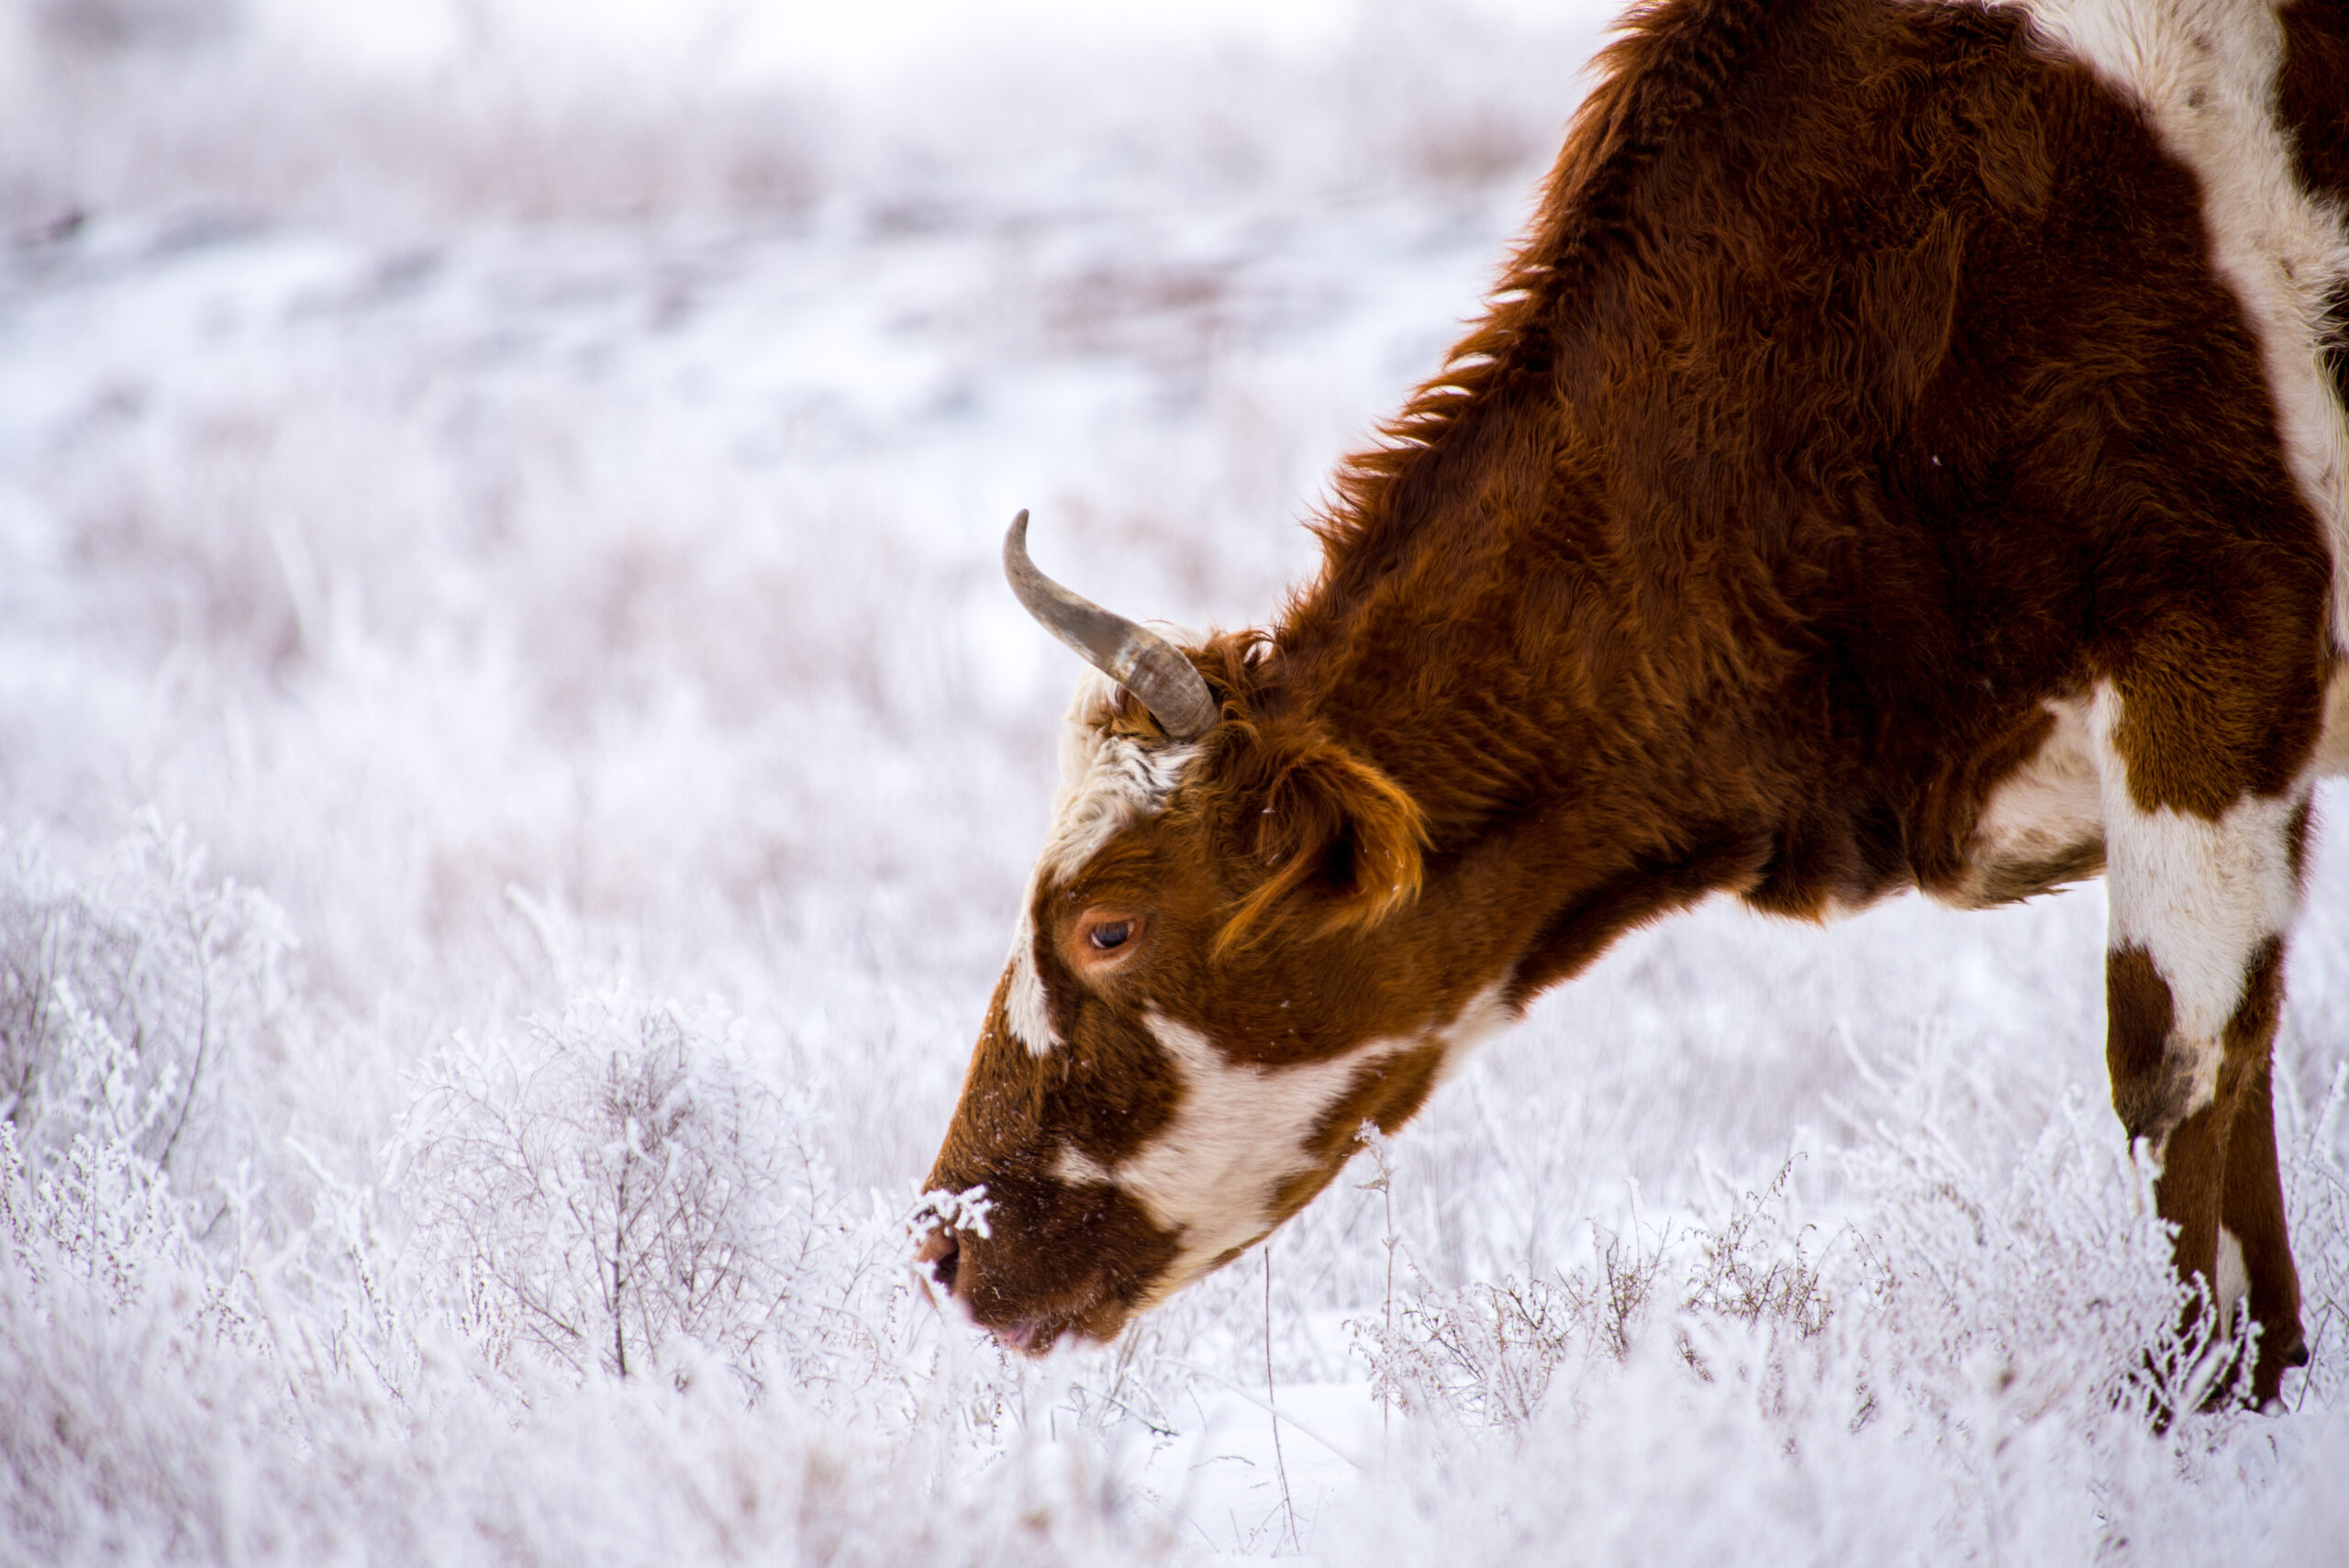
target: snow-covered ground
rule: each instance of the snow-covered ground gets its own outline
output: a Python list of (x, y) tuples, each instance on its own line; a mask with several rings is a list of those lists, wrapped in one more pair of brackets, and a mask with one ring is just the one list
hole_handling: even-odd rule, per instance
[(1308, 1558), (1335, 1562), (2337, 1562), (2349, 1554), (2349, 849), (2321, 849), (2279, 1051), (2278, 1110), (2316, 1360), (2274, 1416), (2194, 1415), (2156, 1436), (2142, 1410), (2170, 1286), (2101, 1084), (2101, 891), (1967, 917), (1907, 899), (1820, 932), (1714, 906), (1632, 938), (1495, 1046), (1295, 1224), (1108, 1348), (1014, 1363), (908, 1291), (900, 1224), (944, 1125), (1037, 842), (1071, 663), (1012, 604), (994, 564), (1005, 520), (1030, 506), (1040, 562), (1109, 604), (1194, 626), (1261, 618), (1313, 559), (1301, 522), (1335, 459), (1438, 361), (1522, 216), (1608, 7), (1330, 2), (1280, 14), (1024, 4), (981, 28), (968, 7), (684, 7), (663, 30), (617, 0), (572, 28), (542, 5), (396, 8), (173, 0), (18, 0), (0, 35), (0, 1562), (1111, 1562)]

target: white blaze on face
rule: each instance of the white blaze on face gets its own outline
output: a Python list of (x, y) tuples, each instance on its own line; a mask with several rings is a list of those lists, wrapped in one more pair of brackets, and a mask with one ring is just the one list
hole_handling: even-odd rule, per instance
[(1106, 676), (1089, 670), (1081, 680), (1063, 729), (1060, 750), (1062, 782), (1052, 806), (1052, 824), (1024, 898), (1010, 952), (1010, 980), (1006, 997), (1007, 1025), (1033, 1055), (1042, 1056), (1062, 1043), (1052, 1029), (1047, 991), (1035, 964), (1033, 910), (1042, 886), (1070, 881), (1118, 832), (1162, 810), (1200, 748), (1163, 742), (1153, 746), (1108, 731), (1119, 688)]
[(1012, 1034), (1023, 1043), (1031, 1055), (1042, 1056), (1061, 1043), (1051, 1023), (1049, 1001), (1033, 957), (1034, 929), (1030, 913), (1034, 897), (1032, 882), (1025, 897), (1016, 929), (1009, 958), (1010, 980), (1006, 992), (1006, 1022)]

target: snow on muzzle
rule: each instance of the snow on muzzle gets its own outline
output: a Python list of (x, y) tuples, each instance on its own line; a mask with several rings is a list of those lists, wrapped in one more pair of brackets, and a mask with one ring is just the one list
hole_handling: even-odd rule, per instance
[(1133, 1312), (1153, 1301), (1166, 1271), (1180, 1251), (1176, 1237), (1156, 1226), (1136, 1200), (1108, 1182), (1023, 1176), (997, 1169), (987, 1181), (939, 1187), (916, 1228), (928, 1229), (914, 1257), (933, 1283), (1008, 1348), (1041, 1354), (1067, 1334), (1101, 1342), (1115, 1338)]

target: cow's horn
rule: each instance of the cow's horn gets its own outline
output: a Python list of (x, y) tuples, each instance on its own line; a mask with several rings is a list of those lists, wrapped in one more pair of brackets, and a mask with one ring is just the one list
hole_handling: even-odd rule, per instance
[(1191, 740), (1211, 729), (1220, 713), (1204, 679), (1183, 653), (1156, 634), (1078, 595), (1042, 574), (1029, 557), (1025, 540), (1030, 513), (1023, 508), (1008, 528), (1002, 551), (1006, 574), (1019, 600), (1043, 627), (1141, 701), (1163, 728), (1176, 740)]

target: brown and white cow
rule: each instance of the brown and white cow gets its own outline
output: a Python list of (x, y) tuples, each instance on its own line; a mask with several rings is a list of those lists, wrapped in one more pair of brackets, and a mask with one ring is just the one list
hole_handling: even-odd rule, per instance
[(1322, 570), (1270, 626), (1176, 650), (1038, 577), (1015, 524), (1006, 560), (1029, 606), (1097, 664), (1069, 714), (1054, 818), (930, 1185), (985, 1191), (985, 1220), (934, 1231), (922, 1254), (983, 1326), (1032, 1351), (1067, 1333), (1097, 1338), (1258, 1241), (1332, 1179), (1366, 1118), (1390, 1130), (1412, 1116), (1459, 1053), (1635, 926), (1726, 889), (1763, 910), (1811, 919), (1910, 887), (1967, 907), (2018, 900), (2102, 872), (2110, 892), (2108, 1062), (2120, 1120), (2154, 1167), (2178, 1265), (2260, 1324), (2255, 1396), (2307, 1359), (2273, 1140), (2269, 1065), (2316, 773), (2342, 771), (2349, 623), (2349, 365), (2332, 332), (2349, 297), (2349, 0), (1666, 0), (1637, 11), (1611, 48), (1486, 317), (1335, 488)]

